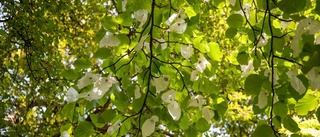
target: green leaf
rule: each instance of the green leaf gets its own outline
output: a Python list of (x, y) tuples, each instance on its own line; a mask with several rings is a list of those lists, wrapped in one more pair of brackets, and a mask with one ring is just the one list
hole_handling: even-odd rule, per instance
[(209, 51), (208, 55), (212, 60), (220, 61), (222, 57), (222, 56), (219, 45), (218, 44), (214, 42), (210, 42), (208, 45), (210, 49), (210, 53)]
[(306, 0), (283, 0), (278, 3), (279, 9), (288, 14), (289, 14), (301, 11), (302, 10), (303, 10), (306, 5)]
[(228, 108), (228, 104), (227, 100), (221, 97), (217, 98), (217, 99), (214, 106), (216, 110), (217, 110), (220, 117), (220, 118), (223, 117)]
[(128, 118), (127, 120), (123, 122), (120, 128), (120, 131), (118, 136), (122, 136), (126, 135), (131, 128), (131, 122)]
[(246, 52), (240, 52), (237, 56), (237, 60), (239, 64), (246, 65), (248, 64), (249, 58), (249, 54)]
[(320, 123), (320, 108), (319, 106), (316, 112), (316, 116), (319, 123)]
[(186, 15), (190, 18), (196, 16), (196, 12), (194, 11), (193, 7), (190, 6), (185, 8), (184, 7)]
[(111, 50), (107, 48), (99, 48), (94, 54), (92, 58), (96, 58), (105, 59), (111, 56)]
[(261, 125), (259, 125), (255, 130), (252, 135), (252, 137), (273, 137), (273, 133), (274, 134), (272, 129), (269, 125), (263, 124)]
[(315, 110), (318, 105), (318, 101), (316, 96), (311, 94), (306, 94), (303, 98), (298, 101), (295, 107), (296, 112), (297, 114), (302, 116), (307, 115), (309, 111)]
[(195, 48), (199, 50), (199, 51), (203, 53), (208, 53), (206, 52), (210, 51), (210, 49), (207, 44), (203, 44), (202, 42), (202, 38), (200, 37), (198, 37), (194, 39), (193, 42)]
[(201, 118), (200, 118), (196, 124), (196, 130), (203, 133), (204, 132), (208, 131), (210, 128), (210, 124), (207, 124), (209, 123), (205, 120), (207, 119)]
[(281, 117), (285, 117), (287, 115), (288, 111), (287, 105), (286, 104), (281, 102), (278, 102), (274, 104), (274, 114), (280, 116)]
[(235, 38), (233, 37), (237, 34), (238, 30), (234, 28), (228, 28), (225, 33), (226, 38), (231, 38), (229, 39)]
[(198, 131), (195, 129), (194, 124), (190, 125), (185, 131), (185, 133), (186, 137), (196, 137), (198, 135)]
[(65, 132), (63, 131), (68, 131), (70, 134), (72, 131), (72, 129), (73, 127), (71, 123), (69, 123), (65, 125), (60, 128), (60, 133)]
[(141, 97), (137, 99), (134, 99), (132, 103), (133, 110), (136, 112), (140, 112), (139, 111), (142, 107), (143, 106), (144, 98), (145, 95), (143, 94), (141, 94)]
[(316, 0), (316, 1), (315, 14), (316, 12), (319, 16), (320, 14), (320, 0)]
[(284, 127), (290, 131), (292, 132), (296, 132), (300, 131), (300, 128), (299, 128), (297, 123), (289, 116), (285, 116), (287, 117), (284, 117), (283, 122), (282, 122)]
[(243, 24), (243, 17), (239, 14), (234, 14), (230, 15), (227, 19), (227, 24), (232, 28), (240, 28)]
[(78, 126), (76, 127), (74, 132), (74, 136), (79, 137), (88, 137), (94, 134), (95, 132), (94, 127), (91, 122), (86, 122), (86, 121), (84, 122), (80, 122)]
[(117, 107), (117, 109), (123, 112), (124, 112), (125, 108), (126, 110), (129, 104), (128, 99), (125, 93), (124, 95), (124, 92), (114, 92), (114, 98), (112, 97), (111, 99), (113, 100), (111, 100), (113, 104)]
[(78, 78), (79, 77), (81, 73), (80, 73), (77, 71), (70, 69), (66, 70), (61, 73), (61, 76), (66, 78), (68, 80), (74, 80)]
[(246, 78), (245, 83), (244, 92), (248, 95), (258, 95), (260, 93), (263, 82), (263, 80), (259, 75), (255, 74), (251, 74)]
[(100, 117), (102, 117), (106, 123), (109, 122), (111, 122), (116, 115), (116, 112), (117, 111), (108, 109), (106, 110), (102, 113), (101, 112)]
[(93, 65), (89, 59), (81, 58), (80, 58), (76, 60), (73, 64), (75, 68), (82, 69), (89, 68), (93, 66)]
[(67, 117), (70, 121), (71, 123), (73, 121), (74, 109), (75, 105), (74, 101), (73, 103), (69, 103), (64, 106), (61, 111), (61, 116), (63, 117)]
[(92, 122), (96, 127), (101, 128), (106, 124), (105, 120), (103, 118), (96, 114), (90, 114), (90, 118), (92, 121)]

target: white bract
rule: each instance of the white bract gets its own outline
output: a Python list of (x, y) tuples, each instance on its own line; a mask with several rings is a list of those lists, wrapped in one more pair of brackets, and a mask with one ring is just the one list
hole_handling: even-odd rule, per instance
[(140, 88), (137, 84), (135, 87), (134, 93), (135, 92), (134, 94), (135, 98), (135, 99), (139, 99), (141, 96)]
[(162, 94), (161, 98), (164, 102), (169, 103), (173, 102), (175, 98), (176, 93), (175, 92), (174, 90), (170, 90)]
[(305, 18), (307, 19), (302, 19), (299, 23), (296, 30), (294, 31), (295, 35), (292, 40), (291, 48), (293, 49), (293, 57), (297, 57), (302, 51), (302, 47), (303, 47), (300, 41), (301, 40), (301, 36), (305, 33), (310, 34), (315, 34), (319, 32), (320, 32), (320, 22), (315, 20), (311, 20), (310, 18)]
[(306, 92), (306, 88), (303, 84), (301, 80), (297, 77), (298, 73), (297, 70), (293, 70), (289, 71), (286, 73), (290, 80), (290, 83), (293, 88), (301, 95)]
[(126, 9), (127, 0), (122, 0), (122, 10), (123, 12), (127, 10)]
[(155, 42), (152, 44), (156, 47), (154, 48), (157, 48), (159, 44), (160, 43), (162, 51), (163, 50), (167, 48), (167, 44), (163, 38), (154, 40)]
[(236, 0), (228, 0), (229, 3), (233, 6), (235, 6), (236, 2)]
[(112, 134), (119, 129), (122, 124), (120, 120), (119, 120), (117, 121), (113, 124), (113, 125), (108, 128), (107, 133), (107, 134), (111, 135)]
[(181, 109), (179, 105), (176, 101), (173, 101), (167, 105), (168, 110), (170, 115), (172, 116), (173, 120), (177, 121), (177, 119), (178, 121), (181, 115)]
[(197, 70), (193, 70), (191, 73), (190, 77), (190, 81), (197, 81), (199, 78), (199, 72)]
[(172, 23), (178, 19), (184, 19), (188, 16), (185, 15), (185, 11), (183, 10), (179, 10), (179, 12), (177, 13), (172, 14), (169, 18), (165, 23), (166, 24), (170, 26)]
[(78, 80), (77, 85), (78, 88), (81, 89), (91, 84), (97, 80), (99, 79), (100, 75), (98, 74), (92, 74), (91, 72), (87, 72), (82, 78)]
[(184, 58), (188, 60), (192, 55), (194, 50), (192, 46), (192, 45), (187, 46), (183, 45), (180, 46), (181, 54)]
[(268, 42), (268, 35), (267, 37), (266, 33), (262, 33), (262, 35), (260, 35), (256, 38), (258, 39), (257, 47), (261, 47), (265, 46)]
[(139, 42), (135, 47), (134, 50), (137, 51), (141, 50), (144, 46), (145, 42), (145, 40), (149, 37), (148, 33), (147, 35), (142, 36)]
[(69, 89), (66, 94), (67, 100), (69, 102), (74, 102), (78, 100), (78, 92), (72, 87), (70, 88)]
[(198, 58), (198, 62), (194, 63), (194, 65), (199, 72), (202, 73), (205, 69), (207, 64), (209, 64), (209, 63), (203, 55), (203, 54), (200, 53)]
[(202, 95), (198, 95), (196, 96), (192, 96), (190, 100), (190, 102), (188, 106), (189, 107), (199, 107), (200, 111), (202, 108), (202, 106), (205, 102), (204, 97)]
[(259, 94), (258, 99), (258, 104), (255, 104), (261, 109), (262, 109), (267, 106), (268, 100), (269, 92), (263, 88), (262, 88)]
[(147, 11), (143, 9), (144, 10), (139, 10), (135, 12), (134, 13), (134, 18), (140, 22), (139, 28), (143, 28), (141, 27), (146, 23), (148, 16), (148, 12)]
[(169, 77), (167, 76), (162, 76), (158, 78), (153, 78), (153, 82), (152, 82), (155, 87), (156, 87), (156, 91), (159, 92), (164, 91), (169, 85)]
[(253, 71), (254, 69), (253, 63), (250, 59), (248, 62), (248, 65), (240, 65), (242, 72), (242, 76), (244, 76)]
[(67, 131), (63, 131), (60, 136), (61, 137), (70, 137), (70, 135)]
[(174, 90), (169, 90), (169, 91), (164, 93), (161, 97), (164, 102), (169, 103), (167, 106), (168, 110), (170, 115), (172, 116), (173, 120), (177, 120), (175, 121), (179, 120), (179, 119), (181, 115), (181, 109), (178, 103), (174, 100), (175, 98), (175, 94), (176, 94)]
[(320, 90), (320, 67), (314, 67), (308, 72), (308, 76), (311, 82), (311, 89), (314, 90)]
[(184, 33), (187, 27), (187, 23), (182, 19), (178, 19), (175, 23), (172, 24), (169, 30), (170, 31), (175, 32), (179, 34), (180, 34)]
[(202, 109), (202, 114), (207, 121), (209, 124), (212, 118), (213, 118), (215, 114), (214, 111), (206, 107)]
[[(270, 82), (272, 82), (272, 71), (267, 69), (264, 71), (264, 76), (268, 77)], [(273, 76), (274, 80), (273, 78), (274, 85), (277, 85), (279, 83), (277, 82), (279, 79), (279, 77), (276, 71), (274, 71), (274, 78)]]
[(170, 31), (175, 32), (179, 34), (181, 34), (186, 30), (187, 24), (184, 19), (187, 17), (185, 14), (184, 10), (181, 10), (177, 13), (175, 13), (170, 16), (170, 18), (164, 23), (171, 27), (167, 30), (170, 32)]
[(155, 115), (145, 121), (143, 125), (142, 126), (142, 130), (141, 128), (142, 132), (142, 136), (144, 137), (149, 136), (155, 131), (155, 123), (159, 121), (159, 120), (158, 116)]
[(106, 35), (101, 39), (100, 43), (100, 47), (113, 46), (118, 46), (121, 42), (118, 37), (110, 32), (106, 32)]
[(94, 87), (88, 94), (88, 97), (87, 95), (86, 99), (91, 101), (92, 100), (99, 99), (104, 96), (104, 95), (110, 88), (113, 84), (117, 83), (117, 81), (113, 76), (112, 78), (112, 74), (109, 74), (108, 77), (101, 77), (95, 82)]

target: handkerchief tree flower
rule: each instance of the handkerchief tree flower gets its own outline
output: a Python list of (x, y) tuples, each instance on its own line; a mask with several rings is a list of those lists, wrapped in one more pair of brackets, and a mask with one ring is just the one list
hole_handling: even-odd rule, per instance
[(320, 0), (205, 0), (107, 0), (99, 1), (95, 0), (53, 1), (32, 1), (12, 0), (10, 2), (1, 0), (0, 29), (0, 93), (1, 105), (0, 136), (74, 136), (78, 137), (97, 136), (247, 136), (257, 137), (262, 136), (319, 136), (320, 103), (320, 68), (320, 36)]

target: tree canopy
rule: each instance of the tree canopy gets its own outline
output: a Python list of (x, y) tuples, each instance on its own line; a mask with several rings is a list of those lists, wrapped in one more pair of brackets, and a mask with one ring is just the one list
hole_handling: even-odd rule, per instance
[(51, 0), (45, 1), (23, 0), (0, 1), (1, 10), (0, 19), (0, 100), (0, 136), (59, 136), (63, 137), (114, 136), (245, 136), (261, 137), (288, 136), (296, 137), (303, 136), (320, 136), (320, 109), (319, 105), (320, 75), (320, 0), (72, 0)]

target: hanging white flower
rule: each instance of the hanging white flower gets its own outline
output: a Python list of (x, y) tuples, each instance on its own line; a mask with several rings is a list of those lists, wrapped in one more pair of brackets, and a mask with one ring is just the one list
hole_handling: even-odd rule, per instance
[(236, 0), (228, 0), (231, 5), (234, 6), (235, 6), (236, 2)]
[(295, 35), (292, 40), (291, 48), (293, 49), (293, 57), (297, 57), (302, 51), (302, 47), (300, 43), (301, 36), (306, 32), (306, 27), (308, 27), (311, 21), (309, 18), (304, 19), (300, 20), (298, 25), (294, 33), (295, 33)]
[(135, 47), (134, 50), (137, 51), (141, 50), (144, 46), (145, 42), (145, 40), (149, 37), (148, 33), (147, 35), (142, 36), (139, 42)]
[(187, 46), (183, 45), (180, 46), (181, 54), (184, 58), (188, 60), (192, 55), (194, 50), (192, 46), (192, 45)]
[(137, 84), (135, 87), (134, 93), (135, 91), (134, 97), (135, 95), (135, 99), (139, 99), (141, 96), (140, 88)]
[(171, 89), (171, 90), (168, 91), (162, 94), (161, 98), (164, 102), (169, 103), (173, 102), (175, 98), (176, 92), (175, 91)]
[(180, 34), (184, 33), (187, 27), (187, 23), (182, 19), (178, 19), (176, 22), (171, 25), (169, 31), (170, 31)]
[(198, 62), (194, 63), (194, 65), (199, 72), (202, 73), (205, 69), (207, 64), (209, 64), (209, 63), (203, 55), (203, 54), (200, 53), (198, 58)]
[(113, 46), (118, 46), (121, 42), (118, 37), (110, 32), (106, 32), (106, 35), (101, 39), (100, 43), (100, 47)]
[(177, 119), (178, 121), (181, 115), (181, 109), (179, 105), (176, 101), (173, 101), (167, 105), (168, 110), (170, 115), (172, 116), (173, 120), (177, 121)]
[(63, 131), (60, 136), (61, 137), (70, 137), (70, 135), (67, 131)]
[(188, 106), (189, 107), (199, 107), (200, 111), (202, 108), (202, 106), (205, 102), (205, 100), (203, 96), (202, 95), (198, 95), (196, 96), (192, 96), (190, 100), (190, 102)]
[(320, 67), (314, 67), (308, 72), (308, 76), (311, 82), (311, 89), (314, 90), (320, 90)]
[(108, 77), (101, 77), (95, 82), (94, 87), (91, 92), (89, 92), (88, 96), (85, 98), (88, 100), (92, 100), (99, 99), (104, 96), (104, 95), (110, 88), (113, 84), (117, 83), (117, 81), (113, 76), (112, 78), (112, 74), (109, 74)]
[(205, 106), (202, 110), (202, 114), (207, 121), (209, 124), (212, 118), (213, 118), (215, 114), (214, 111), (206, 107)]
[(76, 102), (78, 99), (78, 92), (72, 87), (70, 88), (69, 89), (66, 94), (67, 101), (70, 102)]
[(87, 72), (82, 78), (78, 80), (77, 85), (78, 88), (81, 89), (91, 84), (97, 80), (99, 79), (100, 75), (98, 74), (92, 74), (91, 72)]
[(159, 121), (159, 120), (158, 116), (155, 115), (145, 121), (143, 125), (142, 126), (142, 130), (141, 128), (142, 132), (142, 136), (144, 137), (149, 136), (155, 131), (155, 123)]
[(153, 84), (156, 88), (156, 91), (159, 92), (163, 91), (168, 88), (169, 84), (169, 77), (167, 76), (162, 76), (158, 78), (153, 78)]
[[(270, 82), (272, 82), (272, 71), (267, 69), (264, 71), (264, 76), (268, 77)], [(277, 82), (279, 79), (279, 77), (276, 71), (274, 71), (274, 85), (277, 85), (279, 83)]]
[(122, 0), (122, 10), (123, 12), (127, 10), (126, 9), (127, 0)]
[(172, 23), (178, 19), (184, 19), (188, 16), (185, 15), (185, 11), (183, 9), (181, 10), (178, 11), (180, 12), (172, 14), (169, 18), (165, 23), (166, 24), (170, 26)]
[(297, 77), (298, 73), (297, 70), (293, 70), (289, 71), (286, 73), (290, 80), (290, 83), (293, 88), (301, 95), (306, 92), (306, 88), (303, 84), (301, 80)]
[(171, 115), (173, 119), (174, 120), (178, 121), (181, 115), (181, 109), (178, 103), (174, 100), (175, 98), (175, 94), (176, 94), (174, 90), (170, 90), (166, 92), (165, 92), (161, 97), (164, 102), (169, 103), (167, 106), (170, 116)]
[(250, 59), (248, 62), (248, 65), (240, 65), (241, 67), (242, 72), (242, 76), (244, 76), (253, 71), (254, 69), (253, 63)]
[(148, 17), (148, 13), (147, 10), (146, 10), (142, 9), (144, 10), (139, 10), (135, 12), (134, 13), (134, 18), (140, 22), (139, 28), (143, 28), (142, 27), (146, 22)]
[(153, 44), (155, 47), (156, 49), (160, 43), (161, 47), (162, 51), (163, 50), (167, 48), (167, 44), (163, 38), (159, 39), (154, 40)]
[(261, 47), (265, 46), (268, 42), (268, 35), (267, 37), (266, 33), (262, 33), (262, 36), (261, 34), (258, 36), (257, 37), (258, 41), (259, 40), (257, 44), (257, 47)]
[(196, 70), (194, 70), (191, 72), (190, 81), (197, 81), (199, 78), (199, 72)]
[(258, 104), (255, 104), (261, 109), (262, 109), (267, 106), (269, 93), (266, 89), (262, 88), (259, 94), (258, 99)]
[(112, 134), (119, 129), (122, 124), (120, 120), (119, 120), (117, 121), (113, 124), (113, 125), (108, 128), (107, 133), (107, 134), (111, 135)]
[(320, 32), (320, 22), (317, 20), (311, 20), (309, 24), (306, 29), (308, 31), (305, 33), (311, 34), (315, 34), (319, 32)]

